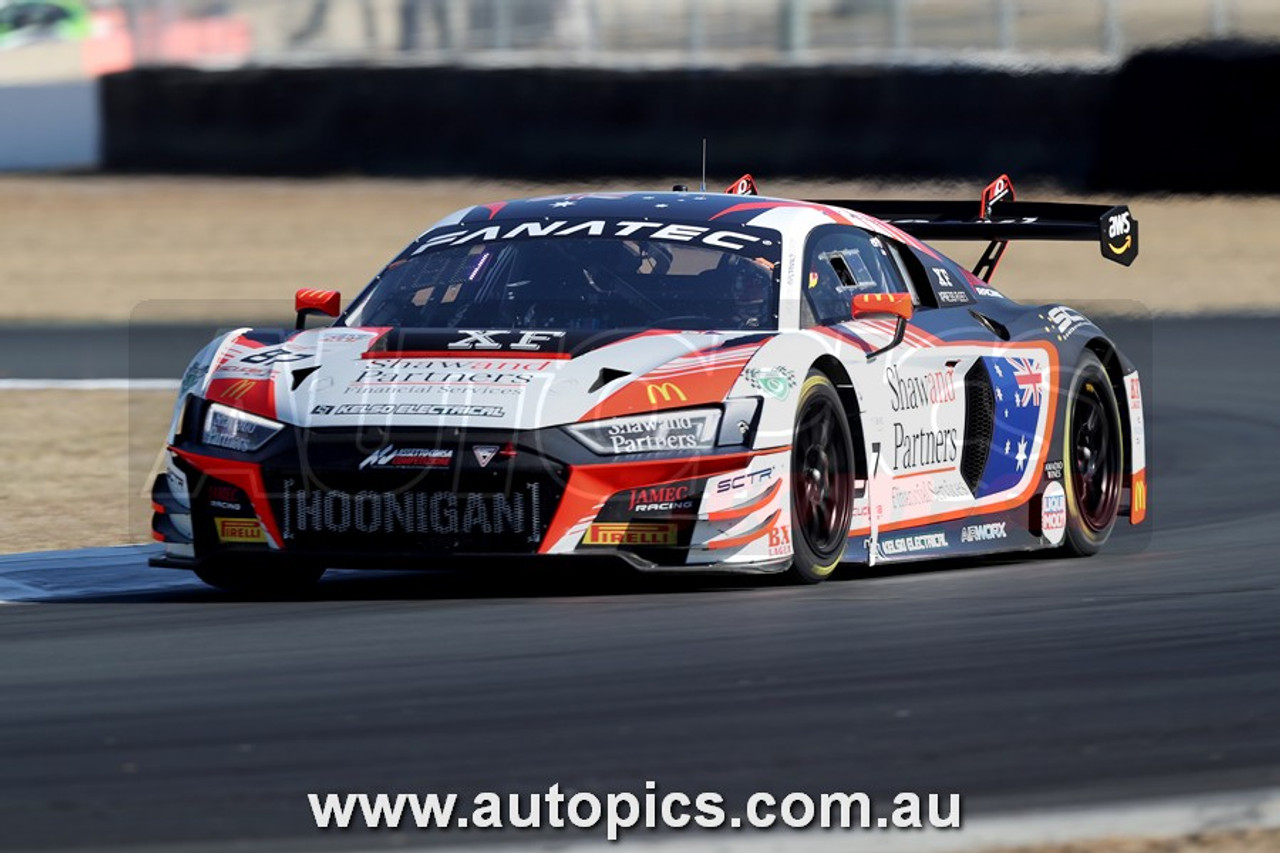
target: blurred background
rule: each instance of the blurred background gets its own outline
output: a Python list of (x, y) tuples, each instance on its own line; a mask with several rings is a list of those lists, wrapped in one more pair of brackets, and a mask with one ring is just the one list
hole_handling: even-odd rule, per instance
[[(664, 174), (685, 165), (705, 134), (722, 161), (783, 175), (977, 177), (1008, 170), (1080, 188), (1273, 191), (1278, 179), (1247, 154), (1274, 150), (1276, 131), (1259, 108), (1277, 89), (1272, 39), (1280, 38), (1280, 4), (1268, 0), (659, 0), (0, 0), (0, 170), (100, 167), (108, 170), (278, 174), (498, 174), (527, 177)], [(430, 124), (429, 138), (405, 139), (419, 121)], [(1141, 159), (1116, 151), (1157, 142)], [(1225, 151), (1223, 121), (1230, 140), (1253, 148)]]
[(151, 65), (179, 64), (205, 68), (348, 63), (519, 65), (667, 66), (972, 60), (1097, 65), (1112, 64), (1133, 50), (1190, 40), (1246, 34), (1252, 37), (1280, 37), (1280, 6), (1266, 0), (776, 0), (88, 0), (6, 0), (0, 4), (0, 48), (12, 51), (0, 68), (8, 81), (89, 75)]

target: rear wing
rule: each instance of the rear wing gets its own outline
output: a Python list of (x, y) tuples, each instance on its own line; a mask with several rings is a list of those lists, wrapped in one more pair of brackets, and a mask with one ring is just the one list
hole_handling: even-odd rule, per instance
[(988, 282), (1008, 242), (1015, 240), (1074, 241), (1098, 242), (1102, 257), (1125, 266), (1132, 265), (1138, 254), (1138, 223), (1126, 205), (1107, 206), (1095, 204), (1015, 201), (1012, 186), (1007, 176), (1002, 176), (985, 190), (980, 205), (960, 201), (812, 200), (816, 203), (847, 208), (881, 219), (922, 240), (986, 240), (990, 244), (973, 273)]

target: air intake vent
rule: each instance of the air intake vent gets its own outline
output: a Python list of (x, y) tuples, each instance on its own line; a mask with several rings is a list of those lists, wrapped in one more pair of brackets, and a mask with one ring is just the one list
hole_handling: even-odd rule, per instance
[(968, 372), (965, 377), (966, 421), (966, 438), (961, 460), (961, 473), (970, 490), (976, 494), (977, 489), (988, 460), (994, 428), (994, 397), (990, 377), (984, 364), (979, 359)]

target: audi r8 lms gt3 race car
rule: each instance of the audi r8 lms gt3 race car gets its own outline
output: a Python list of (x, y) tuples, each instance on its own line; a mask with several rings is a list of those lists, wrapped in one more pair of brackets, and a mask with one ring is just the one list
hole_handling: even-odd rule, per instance
[[(1108, 540), (1119, 515), (1139, 524), (1147, 511), (1142, 396), (1136, 369), (1098, 327), (1068, 306), (1017, 304), (988, 282), (1008, 240), (1097, 240), (1104, 257), (1128, 265), (1137, 256), (1137, 223), (1125, 207), (1015, 202), (1005, 177), (990, 186), (979, 202), (811, 202), (759, 197), (749, 176), (732, 187), (747, 193), (669, 192), (589, 193), (476, 205), (449, 215), (416, 238), (341, 312), (335, 291), (298, 291), (298, 331), (237, 329), (199, 351), (183, 377), (161, 473), (153, 484), (154, 534), (165, 546), (155, 565), (194, 569), (208, 584), (247, 591), (313, 582), (328, 567), (437, 566), (450, 557), (614, 557), (643, 570), (789, 572), (798, 581), (822, 581), (842, 562), (866, 564), (1040, 549), (1092, 554)], [(921, 239), (975, 239), (990, 243), (973, 274)], [(303, 330), (306, 314), (338, 316), (330, 327)]]

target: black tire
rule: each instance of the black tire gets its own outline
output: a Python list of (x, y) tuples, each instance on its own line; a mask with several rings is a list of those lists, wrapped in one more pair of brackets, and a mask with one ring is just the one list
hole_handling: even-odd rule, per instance
[(828, 578), (840, 563), (846, 548), (853, 507), (854, 456), (848, 422), (839, 397), (831, 381), (823, 373), (812, 371), (800, 388), (792, 448), (792, 511), (791, 536), (794, 553), (789, 575), (792, 580), (803, 583), (818, 583)]
[(248, 559), (234, 562), (226, 561), (208, 562), (195, 569), (195, 573), (204, 583), (227, 592), (254, 597), (275, 597), (301, 594), (314, 587), (324, 573), (324, 568), (283, 564), (276, 561), (263, 561)]
[(1086, 351), (1078, 363), (1067, 398), (1063, 435), (1064, 483), (1067, 511), (1066, 528), (1063, 549), (1067, 555), (1088, 556), (1098, 552), (1110, 537), (1118, 516), (1124, 476), (1124, 438), (1119, 407), (1112, 385), (1100, 360), (1092, 352)]

